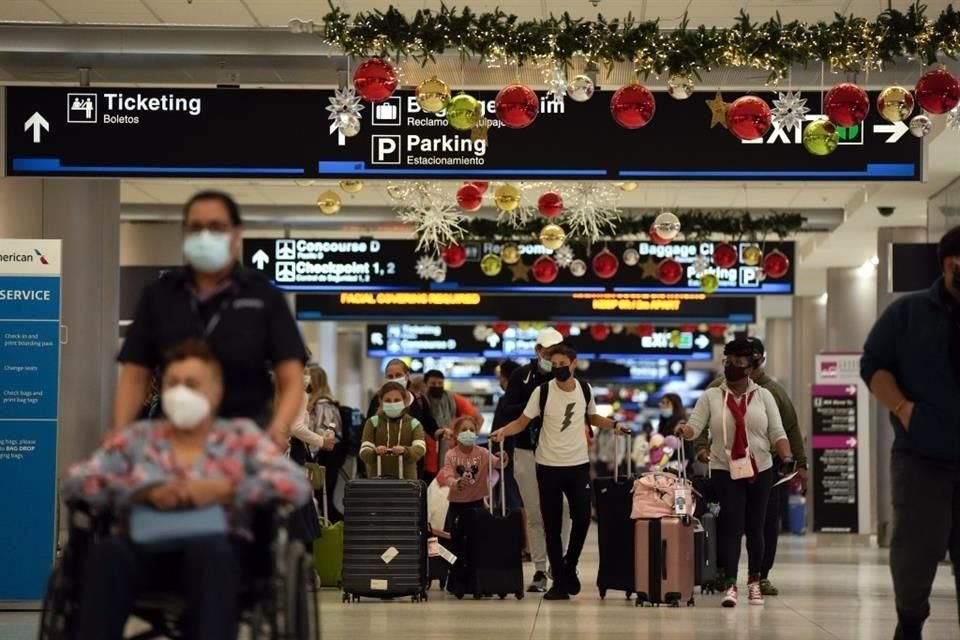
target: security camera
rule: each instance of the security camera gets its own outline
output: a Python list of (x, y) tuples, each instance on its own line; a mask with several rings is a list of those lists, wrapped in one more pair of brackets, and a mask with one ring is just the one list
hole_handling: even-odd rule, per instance
[(884, 217), (889, 217), (894, 215), (896, 208), (892, 206), (878, 206), (877, 210), (880, 215)]

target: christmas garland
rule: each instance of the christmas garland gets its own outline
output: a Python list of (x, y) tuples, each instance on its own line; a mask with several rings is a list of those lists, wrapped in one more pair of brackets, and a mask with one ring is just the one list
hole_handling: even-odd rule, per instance
[[(782, 239), (800, 231), (806, 221), (805, 217), (799, 214), (776, 212), (761, 216), (745, 211), (710, 211), (697, 210), (675, 212), (680, 221), (681, 231), (685, 238), (696, 241), (717, 236), (734, 239), (762, 240), (772, 236)], [(538, 238), (541, 230), (550, 220), (543, 218), (535, 218), (521, 225), (512, 225), (502, 220), (472, 218), (462, 224), (465, 238), (469, 240), (489, 240)], [(616, 239), (648, 235), (658, 214), (646, 214), (637, 216), (624, 215), (616, 225)], [(570, 238), (571, 242), (586, 242), (586, 239)]]
[(853, 71), (892, 65), (906, 57), (933, 64), (941, 54), (954, 60), (960, 51), (960, 13), (950, 5), (934, 18), (926, 16), (926, 6), (916, 2), (905, 11), (889, 8), (873, 19), (835, 14), (833, 21), (811, 24), (795, 21), (784, 23), (779, 15), (757, 24), (742, 10), (733, 27), (690, 26), (685, 16), (677, 29), (662, 30), (658, 20), (638, 21), (632, 15), (616, 20), (599, 15), (593, 20), (573, 17), (568, 13), (539, 20), (524, 20), (500, 10), (477, 14), (468, 7), (460, 10), (443, 5), (439, 10), (419, 9), (411, 19), (392, 6), (384, 11), (361, 12), (353, 16), (330, 4), (331, 11), (323, 17), (322, 35), (328, 43), (353, 56), (379, 55), (414, 59), (424, 64), (447, 52), (457, 52), (463, 57), (522, 63), (547, 60), (568, 65), (577, 57), (608, 66), (621, 62), (631, 62), (640, 74), (690, 74), (721, 67), (746, 67), (765, 70), (773, 77), (783, 77), (792, 66), (823, 62), (833, 68)]

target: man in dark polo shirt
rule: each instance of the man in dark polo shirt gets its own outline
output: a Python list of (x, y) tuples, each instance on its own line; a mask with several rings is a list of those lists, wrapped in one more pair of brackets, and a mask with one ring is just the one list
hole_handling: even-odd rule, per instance
[[(241, 243), (242, 222), (236, 202), (224, 192), (204, 191), (191, 198), (184, 207), (184, 256), (188, 267), (170, 271), (143, 291), (118, 359), (122, 366), (115, 390), (113, 430), (122, 429), (136, 418), (149, 389), (152, 372), (163, 362), (164, 352), (188, 337), (205, 338), (224, 368), (224, 397), (220, 412), (223, 417), (249, 417), (265, 428), (280, 447), (286, 449), (290, 426), (298, 414), (303, 398), (303, 366), (307, 358), (301, 335), (282, 294), (258, 273), (237, 264)], [(275, 408), (271, 368), (275, 376), (279, 392)]]
[(907, 295), (892, 303), (879, 318), (867, 338), (861, 362), (861, 376), (878, 400), (890, 411), (895, 437), (891, 459), (894, 517), (890, 559), (898, 621), (894, 640), (919, 640), (930, 609), (929, 598), (938, 566), (949, 549), (960, 609), (960, 402), (960, 227), (955, 227), (941, 238), (937, 255), (943, 274), (929, 290)]

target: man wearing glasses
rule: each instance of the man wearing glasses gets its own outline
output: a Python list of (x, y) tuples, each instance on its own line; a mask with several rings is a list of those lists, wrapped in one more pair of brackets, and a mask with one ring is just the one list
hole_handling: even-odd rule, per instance
[[(244, 269), (237, 263), (242, 240), (242, 222), (238, 205), (227, 193), (206, 190), (193, 196), (184, 207), (184, 256), (187, 266), (167, 273), (143, 291), (118, 359), (122, 364), (115, 393), (113, 431), (122, 429), (136, 418), (149, 388), (151, 376), (169, 348), (192, 336), (205, 339), (224, 368), (224, 397), (220, 412), (221, 417), (248, 417), (264, 427), (281, 449), (287, 448), (290, 425), (298, 414), (303, 397), (303, 367), (308, 354), (284, 296), (257, 272)], [(278, 391), (275, 406), (271, 370), (276, 380)]]

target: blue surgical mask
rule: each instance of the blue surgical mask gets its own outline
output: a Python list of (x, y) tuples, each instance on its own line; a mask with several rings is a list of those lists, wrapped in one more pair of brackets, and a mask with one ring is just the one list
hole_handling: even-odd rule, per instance
[(397, 402), (384, 402), (382, 403), (384, 411), (389, 418), (397, 418), (401, 416), (405, 409), (405, 404), (402, 400)]
[(544, 372), (551, 372), (553, 367), (551, 360), (549, 359), (539, 358), (539, 365), (540, 369)]
[(476, 444), (477, 438), (477, 433), (470, 431), (464, 431), (458, 434), (457, 439), (459, 443), (465, 446), (472, 446)]
[(672, 418), (673, 414), (673, 408), (671, 407), (667, 407), (669, 408), (665, 408), (661, 409), (661, 415), (662, 417), (667, 419)]
[(212, 232), (207, 230), (191, 233), (186, 236), (183, 243), (183, 253), (188, 263), (197, 271), (203, 273), (214, 273), (228, 266), (231, 260), (231, 234), (227, 232)]

